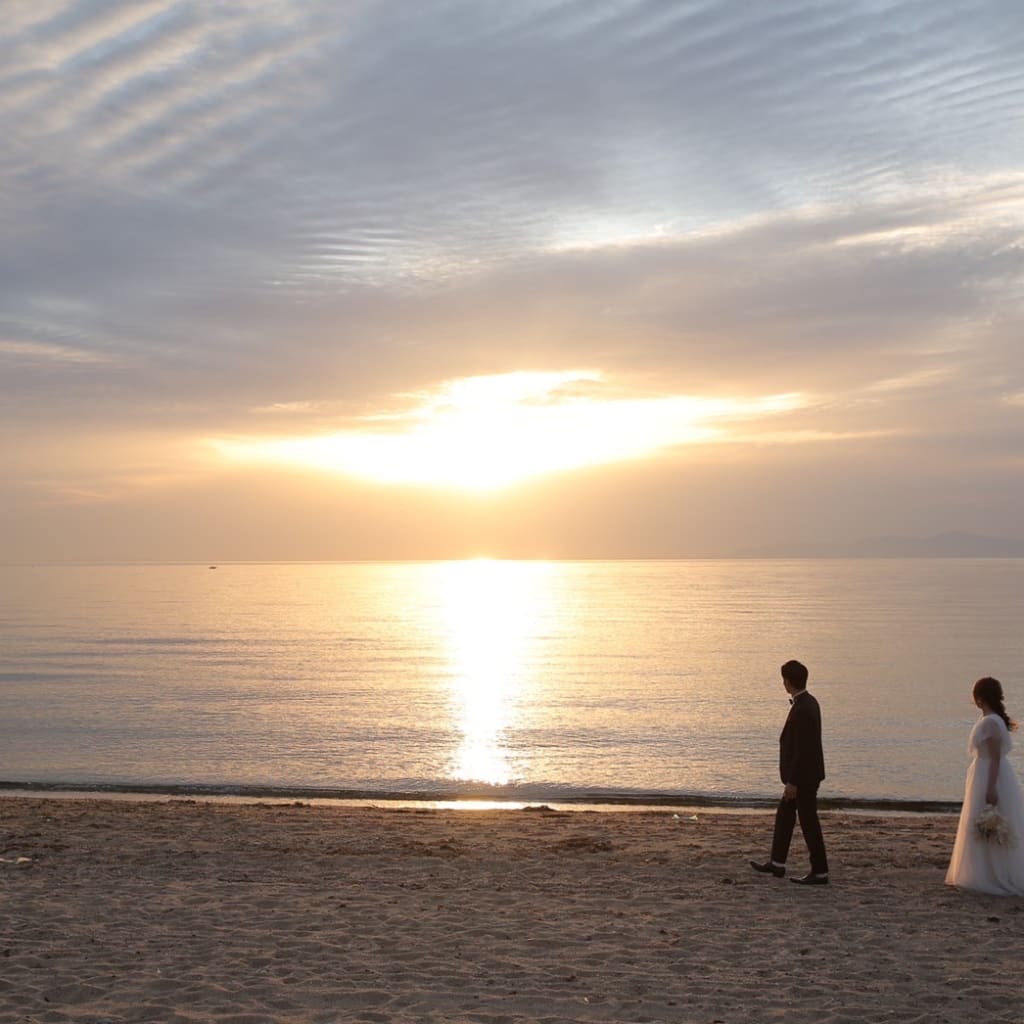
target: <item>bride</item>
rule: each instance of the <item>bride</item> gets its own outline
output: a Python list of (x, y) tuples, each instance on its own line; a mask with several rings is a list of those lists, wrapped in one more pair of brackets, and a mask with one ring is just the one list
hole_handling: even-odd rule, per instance
[[(1001, 683), (993, 677), (978, 679), (973, 688), (973, 702), (983, 712), (969, 735), (969, 752), (973, 758), (967, 774), (964, 799), (951, 860), (945, 881), (950, 885), (996, 895), (1024, 895), (1024, 793), (1007, 756), (1012, 746), (1010, 733), (1018, 727), (1006, 712)], [(986, 838), (976, 824), (986, 806), (992, 804), (1009, 829), (1000, 842), (993, 836)]]

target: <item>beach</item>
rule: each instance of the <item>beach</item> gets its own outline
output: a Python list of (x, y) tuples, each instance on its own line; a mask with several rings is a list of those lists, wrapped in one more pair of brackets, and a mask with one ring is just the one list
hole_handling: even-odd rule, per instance
[[(232, 1024), (353, 1021), (630, 1022), (1020, 1022), (1019, 951), (1024, 945), (1024, 901), (961, 893), (942, 884), (956, 823), (951, 815), (875, 816), (836, 811), (823, 815), (834, 882), (811, 889), (754, 874), (746, 862), (765, 853), (771, 830), (770, 813), (564, 812), (547, 809), (455, 810), (291, 804), (3, 797), (0, 811), (0, 1023), (205, 1022)], [(807, 868), (799, 834), (791, 858), (791, 875)]]

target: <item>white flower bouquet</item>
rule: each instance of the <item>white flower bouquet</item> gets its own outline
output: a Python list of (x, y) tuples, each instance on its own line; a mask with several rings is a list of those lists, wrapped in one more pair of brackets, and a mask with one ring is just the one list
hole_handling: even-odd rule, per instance
[(999, 813), (996, 807), (990, 804), (986, 805), (975, 820), (975, 829), (979, 836), (987, 842), (997, 845), (1011, 847), (1016, 846), (1016, 838), (1007, 822)]

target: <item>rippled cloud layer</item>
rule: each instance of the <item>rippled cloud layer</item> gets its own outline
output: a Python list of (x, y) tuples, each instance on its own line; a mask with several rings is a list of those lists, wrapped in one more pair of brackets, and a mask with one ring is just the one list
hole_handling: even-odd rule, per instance
[[(10, 0), (0, 30), (0, 404), (6, 557), (48, 549), (54, 534), (82, 536), (81, 556), (107, 557), (143, 510), (154, 525), (133, 557), (189, 557), (219, 513), (227, 523), (251, 493), (277, 509), (281, 533), (294, 532), (318, 487), (331, 487), (331, 515), (364, 524), (342, 545), (327, 527), (308, 545), (278, 545), (266, 557), (348, 557), (389, 553), (381, 507), (422, 541), (401, 516), (414, 506), (459, 527), (423, 554), (463, 553), (460, 535), (497, 553), (678, 554), (740, 550), (757, 530), (770, 542), (960, 528), (1021, 536), (1024, 389), (1024, 8), (1013, 0), (945, 3), (781, 0), (771, 4), (629, 0), (201, 2), (197, 0)], [(284, 488), (268, 467), (217, 458), (225, 443), (310, 452), (327, 439), (398, 432), (412, 395), (438, 395), (464, 381), (579, 370), (596, 374), (561, 412), (635, 409), (639, 423), (655, 410), (721, 403), (750, 413), (711, 432), (668, 430), (629, 470), (594, 457), (548, 475), (545, 492), (498, 499), (452, 518), (455, 498), (310, 479), (308, 465)], [(577, 546), (579, 514), (598, 493), (610, 520)], [(259, 558), (275, 536), (269, 520), (236, 555)], [(769, 398), (800, 395), (782, 410)]]

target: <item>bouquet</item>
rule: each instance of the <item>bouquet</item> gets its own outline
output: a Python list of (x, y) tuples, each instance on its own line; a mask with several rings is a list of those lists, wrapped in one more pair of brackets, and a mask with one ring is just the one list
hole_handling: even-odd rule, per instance
[(988, 803), (975, 820), (975, 829), (979, 836), (987, 842), (997, 845), (1011, 847), (1016, 845), (1016, 838), (1007, 822), (999, 813), (996, 807)]

